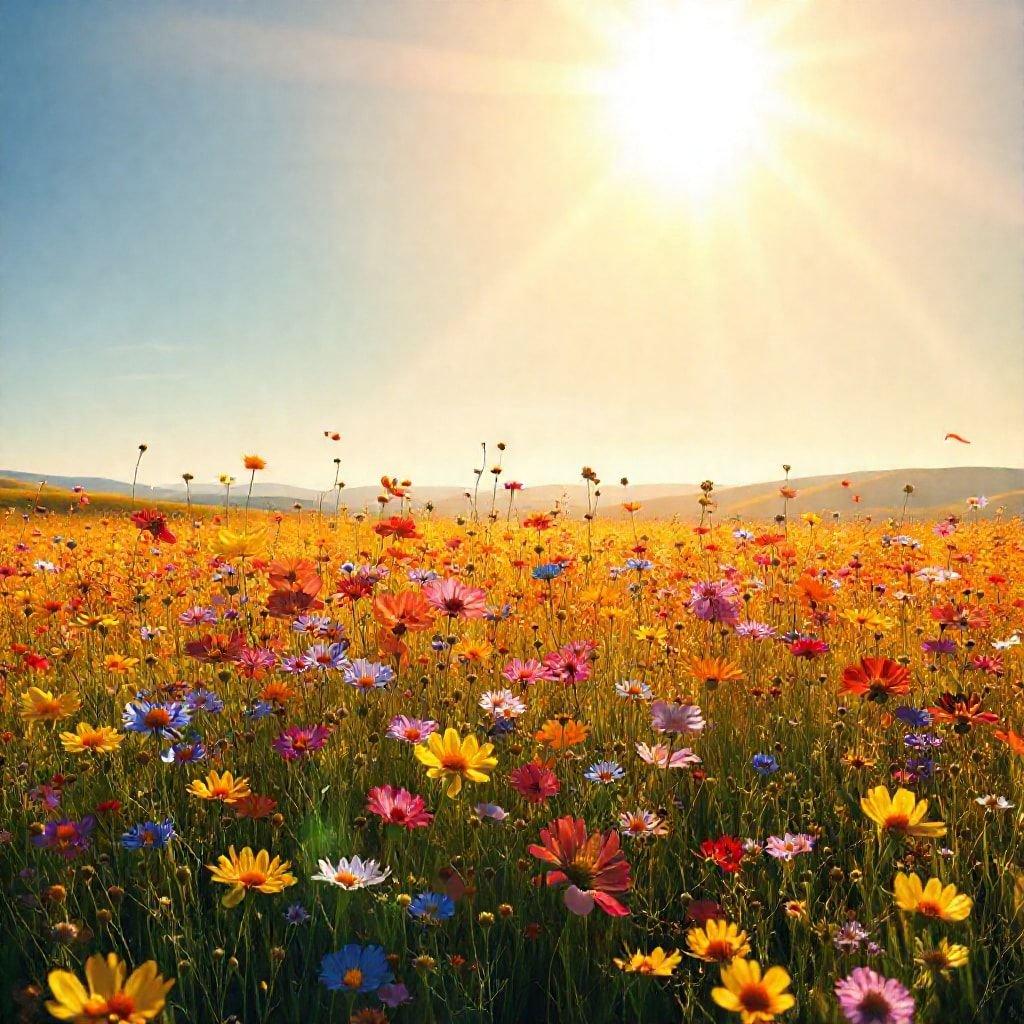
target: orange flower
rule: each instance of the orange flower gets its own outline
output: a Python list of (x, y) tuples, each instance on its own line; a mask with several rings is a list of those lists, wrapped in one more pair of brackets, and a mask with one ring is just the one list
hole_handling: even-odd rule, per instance
[(996, 739), (1006, 744), (1015, 755), (1024, 756), (1024, 735), (1017, 734), (1014, 730), (1008, 728), (1006, 731), (995, 731), (994, 735)]
[(565, 720), (549, 719), (535, 735), (536, 740), (556, 750), (567, 748), (576, 745), (585, 741), (589, 733), (589, 727), (570, 719)]
[(910, 673), (908, 668), (891, 659), (882, 657), (866, 657), (861, 659), (859, 665), (848, 666), (843, 672), (842, 692), (858, 696), (866, 696), (869, 700), (881, 702), (893, 695), (910, 693)]
[(689, 666), (690, 672), (697, 680), (703, 682), (709, 689), (713, 689), (720, 683), (742, 680), (744, 675), (741, 669), (733, 662), (724, 658), (695, 658), (690, 659)]
[(241, 778), (235, 779), (230, 771), (219, 773), (212, 769), (204, 780), (198, 779), (191, 782), (187, 788), (190, 794), (204, 800), (220, 801), (228, 804), (232, 804), (251, 795), (248, 778)]
[(245, 469), (253, 472), (265, 469), (266, 465), (266, 461), (258, 455), (254, 454), (250, 454), (243, 457), (243, 464)]
[(389, 629), (396, 637), (408, 632), (420, 631), (430, 627), (434, 617), (434, 610), (421, 592), (409, 590), (396, 593), (386, 593), (377, 595), (374, 600), (373, 608), (374, 616), (377, 622)]

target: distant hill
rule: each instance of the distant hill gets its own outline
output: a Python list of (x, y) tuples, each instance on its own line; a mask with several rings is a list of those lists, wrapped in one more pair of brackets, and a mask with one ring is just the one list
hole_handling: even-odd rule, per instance
[[(889, 515), (902, 508), (905, 484), (913, 484), (908, 513), (915, 517), (965, 512), (967, 496), (987, 496), (990, 506), (981, 514), (989, 515), (1003, 505), (1014, 515), (1024, 512), (1024, 468), (957, 467), (935, 469), (913, 468), (789, 479), (798, 496), (789, 501), (789, 514), (839, 512), (844, 518)], [(81, 484), (91, 496), (93, 509), (128, 508), (131, 483), (104, 478), (56, 476), (0, 469), (0, 506), (29, 502), (43, 479), (47, 481), (40, 503), (56, 510), (71, 502), (70, 488)], [(602, 518), (624, 517), (623, 502), (640, 502), (643, 518), (680, 518), (689, 521), (699, 517), (699, 487), (694, 484), (647, 484), (622, 486), (617, 483), (602, 484), (599, 511)], [(781, 480), (755, 484), (715, 488), (716, 516), (768, 520), (782, 511)], [(516, 507), (520, 512), (545, 511), (558, 505), (574, 517), (586, 511), (586, 488), (579, 484), (530, 486), (516, 495)], [(337, 496), (333, 490), (322, 492), (283, 484), (263, 483), (254, 486), (252, 507), (289, 509), (296, 501), (304, 507), (333, 510)], [(437, 515), (460, 515), (471, 511), (466, 488), (437, 486), (413, 487), (413, 507), (420, 510), (429, 502)], [(184, 507), (184, 484), (159, 487), (138, 486), (137, 502)], [(343, 488), (340, 503), (351, 511), (376, 508), (379, 486)], [(192, 504), (214, 506), (223, 503), (223, 488), (218, 484), (192, 484)], [(477, 501), (481, 515), (490, 512), (493, 491), (481, 483)], [(508, 493), (500, 487), (493, 507), (502, 515), (508, 507)], [(246, 488), (241, 482), (232, 488), (231, 505), (244, 504)]]

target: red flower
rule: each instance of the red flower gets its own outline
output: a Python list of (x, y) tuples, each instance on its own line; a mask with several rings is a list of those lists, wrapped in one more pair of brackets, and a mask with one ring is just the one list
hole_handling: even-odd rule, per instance
[(935, 721), (953, 724), (955, 732), (968, 733), (973, 725), (989, 725), (998, 724), (1000, 718), (992, 712), (982, 711), (982, 698), (976, 694), (955, 694), (947, 692), (938, 699), (937, 704), (927, 709), (932, 715)]
[(617, 832), (588, 834), (585, 819), (566, 816), (550, 822), (540, 833), (541, 843), (529, 845), (528, 852), (534, 857), (557, 868), (546, 873), (546, 884), (552, 886), (569, 883), (567, 899), (571, 899), (570, 908), (577, 913), (589, 912), (581, 905), (580, 896), (612, 916), (627, 916), (629, 910), (610, 894), (627, 892), (631, 886), (630, 866), (621, 851)]
[(738, 838), (727, 835), (723, 835), (714, 840), (708, 839), (703, 841), (700, 846), (699, 855), (708, 861), (712, 862), (723, 871), (729, 873), (735, 873), (739, 871), (744, 853), (743, 845)]
[(826, 642), (815, 638), (799, 638), (789, 645), (789, 650), (794, 656), (810, 660), (815, 658), (828, 652), (829, 646)]
[(541, 804), (560, 791), (560, 783), (554, 772), (545, 764), (539, 761), (533, 761), (516, 768), (509, 775), (510, 782), (519, 794), (531, 803)]
[(377, 523), (373, 528), (373, 532), (382, 537), (397, 537), (401, 539), (417, 539), (421, 536), (417, 530), (414, 519), (397, 516), (393, 516)]
[(133, 513), (131, 519), (140, 531), (150, 533), (154, 539), (168, 543), (174, 543), (176, 539), (167, 526), (167, 520), (164, 514), (155, 509), (149, 510), (140, 510)]
[(848, 666), (843, 673), (842, 692), (858, 696), (864, 696), (873, 701), (882, 702), (892, 695), (905, 694), (910, 691), (910, 673), (908, 668), (891, 659), (883, 657), (866, 657), (861, 659), (859, 665)]
[(237, 632), (230, 635), (224, 634), (207, 634), (200, 640), (191, 642), (185, 645), (185, 652), (204, 663), (211, 664), (226, 662), (235, 662), (239, 660), (245, 647), (245, 638), (243, 633)]

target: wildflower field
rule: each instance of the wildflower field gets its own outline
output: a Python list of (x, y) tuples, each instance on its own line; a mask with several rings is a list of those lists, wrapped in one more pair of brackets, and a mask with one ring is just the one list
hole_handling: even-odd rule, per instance
[(408, 487), (385, 477), (376, 510), (301, 510), (126, 508), (11, 509), (0, 522), (0, 928), (0, 1016), (4, 1021), (357, 1022), (851, 1022), (855, 1024), (984, 1024), (1024, 1019), (1024, 852), (1021, 835), (1024, 525), (1015, 515), (972, 507), (938, 522), (914, 518), (912, 494), (894, 521), (787, 514), (784, 487), (774, 517), (758, 522), (719, 521), (710, 483), (694, 500), (700, 524), (648, 520), (620, 485), (604, 488), (627, 518), (516, 512), (514, 486), (443, 520), (414, 505)]

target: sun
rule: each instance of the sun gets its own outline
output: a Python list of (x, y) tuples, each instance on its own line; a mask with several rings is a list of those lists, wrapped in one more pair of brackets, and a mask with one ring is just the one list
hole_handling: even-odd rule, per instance
[(714, 4), (692, 2), (661, 11), (625, 37), (619, 59), (608, 75), (605, 91), (623, 165), (643, 172), (665, 187), (703, 197), (751, 167), (765, 142), (765, 131), (774, 90), (773, 64), (767, 43), (753, 22), (744, 21), (738, 9), (724, 1)]

